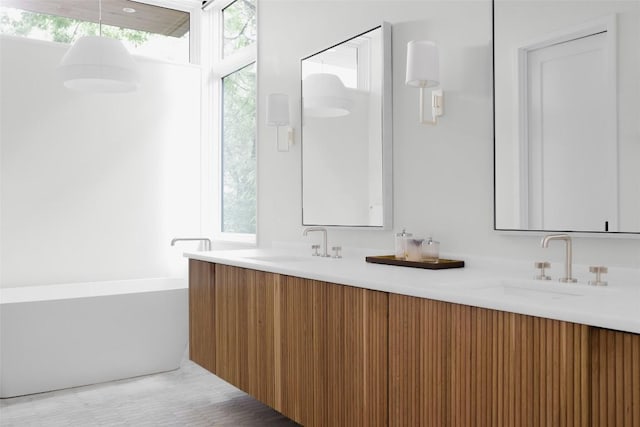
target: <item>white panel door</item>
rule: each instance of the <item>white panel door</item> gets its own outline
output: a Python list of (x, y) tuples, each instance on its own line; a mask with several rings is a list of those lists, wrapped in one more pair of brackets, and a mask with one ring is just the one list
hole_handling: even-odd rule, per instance
[(609, 72), (607, 68), (607, 32), (603, 32), (529, 51), (527, 57), (528, 92), (529, 194), (529, 224), (531, 229), (564, 230), (583, 230), (612, 231), (617, 225), (617, 181), (615, 167), (617, 160), (616, 140), (611, 140), (609, 117), (603, 110), (606, 104), (603, 100), (607, 95)]

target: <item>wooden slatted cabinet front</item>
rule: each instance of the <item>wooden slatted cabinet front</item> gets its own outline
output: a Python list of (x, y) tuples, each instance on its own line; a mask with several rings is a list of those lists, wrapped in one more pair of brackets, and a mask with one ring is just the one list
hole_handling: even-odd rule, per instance
[(640, 427), (640, 335), (585, 325), (347, 286), (224, 265), (190, 260), (190, 359), (304, 426), (628, 426)]
[(294, 420), (306, 426), (345, 425), (383, 426), (387, 424), (387, 293), (217, 264), (211, 264), (195, 261), (190, 264), (190, 313), (191, 359), (230, 383)]
[(640, 426), (640, 335), (531, 316), (412, 297), (389, 294), (389, 425), (394, 426)]

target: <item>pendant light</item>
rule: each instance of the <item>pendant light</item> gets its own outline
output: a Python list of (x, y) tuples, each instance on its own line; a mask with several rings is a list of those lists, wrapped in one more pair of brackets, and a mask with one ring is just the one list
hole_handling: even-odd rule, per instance
[(131, 56), (120, 40), (109, 38), (102, 36), (102, 0), (99, 0), (99, 36), (85, 36), (78, 39), (71, 48), (67, 51), (58, 67), (58, 71), (65, 87), (80, 91), (98, 93), (119, 93), (135, 91), (139, 84), (136, 66)]
[(341, 117), (350, 114), (352, 107), (352, 102), (348, 97), (346, 88), (339, 77), (333, 74), (327, 73), (317, 73), (308, 75), (303, 81), (303, 99), (304, 113), (310, 117), (325, 118)]

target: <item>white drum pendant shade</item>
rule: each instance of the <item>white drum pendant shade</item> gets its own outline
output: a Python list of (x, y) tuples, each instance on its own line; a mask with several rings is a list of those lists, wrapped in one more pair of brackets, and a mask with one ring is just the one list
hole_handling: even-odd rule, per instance
[(139, 84), (139, 80), (135, 63), (127, 50), (119, 40), (98, 36), (86, 36), (78, 39), (72, 47), (67, 51), (58, 67), (58, 71), (65, 87), (75, 90), (88, 92), (111, 93), (131, 92), (136, 90)]
[(348, 97), (346, 88), (338, 76), (326, 73), (309, 74), (303, 81), (303, 104), (305, 114), (311, 117), (328, 118), (345, 116), (351, 113), (352, 103)]

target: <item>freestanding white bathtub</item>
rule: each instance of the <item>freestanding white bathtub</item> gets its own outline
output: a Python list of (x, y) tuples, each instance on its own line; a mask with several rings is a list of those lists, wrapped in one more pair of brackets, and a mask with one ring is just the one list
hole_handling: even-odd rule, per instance
[(188, 334), (188, 290), (186, 280), (162, 278), (10, 288), (0, 289), (0, 398), (5, 398), (126, 378), (177, 369), (187, 344)]

